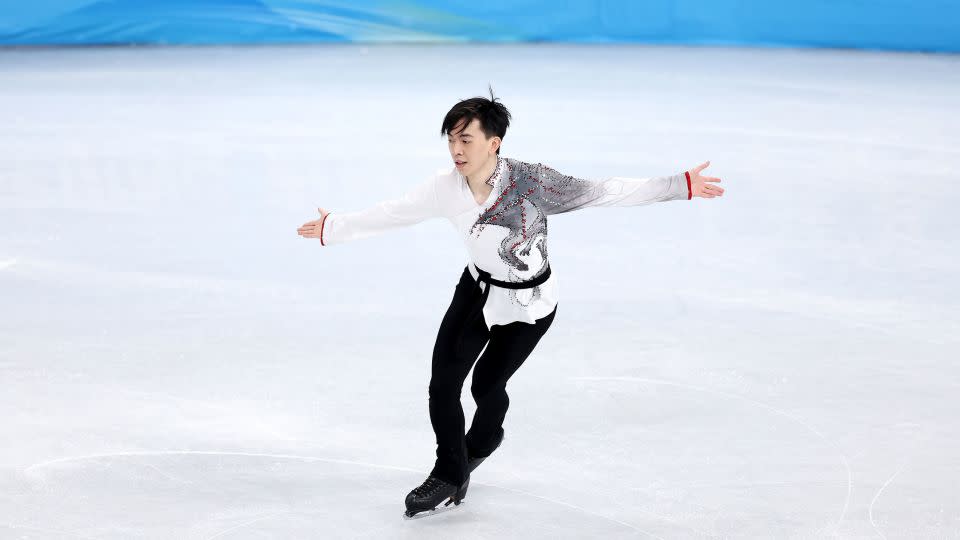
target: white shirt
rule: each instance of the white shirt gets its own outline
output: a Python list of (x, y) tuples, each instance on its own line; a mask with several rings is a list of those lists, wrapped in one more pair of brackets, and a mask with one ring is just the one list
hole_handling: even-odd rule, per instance
[[(468, 268), (474, 279), (478, 278), (477, 267), (488, 271), (494, 279), (511, 282), (528, 281), (541, 273), (547, 265), (547, 216), (592, 206), (636, 206), (656, 202), (691, 198), (690, 183), (685, 173), (665, 177), (636, 179), (615, 177), (600, 181), (591, 181), (564, 175), (546, 166), (498, 157), (497, 166), (488, 183), (494, 186), (486, 201), (478, 205), (466, 180), (456, 168), (439, 172), (398, 199), (381, 202), (365, 210), (347, 213), (332, 212), (326, 216), (321, 226), (321, 244), (326, 246), (368, 237), (385, 231), (439, 217), (446, 218), (462, 237), (469, 255)], [(519, 321), (533, 323), (552, 312), (558, 301), (557, 274), (551, 267), (551, 276), (543, 284), (533, 288), (514, 290), (493, 286), (483, 308), (483, 314), (488, 327)]]

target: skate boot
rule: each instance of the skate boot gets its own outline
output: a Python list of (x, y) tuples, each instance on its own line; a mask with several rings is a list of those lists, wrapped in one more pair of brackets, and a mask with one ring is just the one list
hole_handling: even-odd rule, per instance
[[(469, 473), (472, 473), (487, 457), (472, 457), (468, 456), (467, 465)], [(505, 433), (501, 431), (500, 438), (496, 444), (494, 451), (499, 447), (505, 438)]]
[[(423, 517), (454, 508), (462, 503), (469, 484), (469, 475), (461, 486), (454, 485), (431, 475), (418, 487), (413, 490), (407, 495), (405, 503), (407, 508), (404, 517), (408, 519)], [(438, 505), (446, 499), (443, 509), (437, 510)], [(454, 507), (448, 506), (454, 502)]]

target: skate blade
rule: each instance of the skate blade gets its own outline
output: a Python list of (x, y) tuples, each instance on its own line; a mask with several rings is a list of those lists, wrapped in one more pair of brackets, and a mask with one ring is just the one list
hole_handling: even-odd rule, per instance
[(432, 509), (419, 512), (411, 516), (404, 512), (403, 517), (404, 520), (410, 520), (419, 519), (432, 516), (455, 509), (464, 503), (465, 499), (455, 504), (451, 498), (446, 501), (443, 506), (439, 506)]

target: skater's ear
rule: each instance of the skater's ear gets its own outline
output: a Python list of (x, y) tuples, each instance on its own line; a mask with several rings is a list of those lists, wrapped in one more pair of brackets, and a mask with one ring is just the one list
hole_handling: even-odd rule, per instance
[(502, 140), (499, 136), (495, 136), (488, 139), (489, 149), (490, 154), (499, 154), (499, 150)]

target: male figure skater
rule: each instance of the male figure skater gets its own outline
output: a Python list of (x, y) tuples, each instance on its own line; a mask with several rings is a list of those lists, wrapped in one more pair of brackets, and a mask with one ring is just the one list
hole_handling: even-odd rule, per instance
[[(323, 247), (350, 241), (436, 217), (446, 218), (463, 238), (469, 257), (441, 323), (433, 351), (428, 407), (437, 445), (435, 466), (425, 481), (406, 496), (406, 518), (435, 512), (440, 502), (460, 504), (468, 489), (470, 473), (499, 446), (504, 437), (503, 423), (509, 402), (505, 385), (548, 330), (557, 312), (557, 280), (547, 260), (547, 216), (593, 206), (638, 206), (654, 202), (723, 196), (720, 179), (700, 175), (709, 161), (685, 172), (663, 177), (639, 178), (614, 177), (596, 182), (564, 175), (549, 167), (500, 157), (500, 148), (512, 115), (491, 93), (491, 98), (477, 97), (460, 101), (449, 110), (442, 122), (441, 134), (447, 136), (448, 148), (455, 167), (432, 176), (398, 199), (383, 201), (363, 211), (333, 214), (319, 207), (320, 219), (303, 224), (297, 231), (302, 237), (318, 239)], [(470, 391), (478, 406), (467, 433), (460, 398), (464, 379), (476, 362)]]

